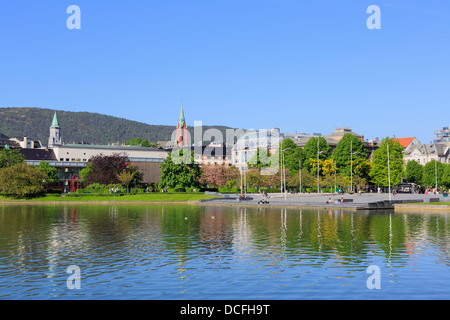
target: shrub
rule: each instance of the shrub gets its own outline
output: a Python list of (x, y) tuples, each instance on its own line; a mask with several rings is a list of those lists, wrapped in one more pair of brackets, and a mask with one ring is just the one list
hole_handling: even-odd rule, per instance
[(45, 191), (45, 182), (48, 177), (44, 171), (38, 168), (23, 163), (19, 163), (9, 167), (4, 168), (0, 170), (0, 193), (10, 196), (21, 198), (34, 196)]

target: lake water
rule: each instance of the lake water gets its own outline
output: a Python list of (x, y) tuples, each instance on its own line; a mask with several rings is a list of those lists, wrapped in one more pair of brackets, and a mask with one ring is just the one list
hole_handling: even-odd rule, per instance
[[(450, 272), (449, 213), (395, 213), (391, 211), (357, 211), (222, 207), (185, 205), (4, 205), (0, 206), (0, 299), (111, 299), (214, 300), (268, 299), (272, 300), (321, 299), (450, 299)], [(77, 266), (79, 273), (73, 273), (69, 266)]]

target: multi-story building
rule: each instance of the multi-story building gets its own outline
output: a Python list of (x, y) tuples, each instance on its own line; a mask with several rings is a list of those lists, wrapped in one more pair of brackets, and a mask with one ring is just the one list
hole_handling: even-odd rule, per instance
[(442, 130), (438, 130), (434, 132), (436, 135), (436, 137), (434, 141), (436, 143), (444, 143), (448, 145), (450, 145), (450, 131), (449, 127), (443, 127), (443, 129)]
[(61, 127), (59, 125), (56, 113), (55, 112), (50, 130), (48, 147), (40, 148), (22, 148), (21, 151), (27, 163), (33, 165), (38, 165), (42, 161), (47, 161), (50, 166), (57, 168), (57, 173), (59, 180), (59, 187), (65, 191), (69, 191), (71, 181), (79, 176), (80, 171), (87, 167), (89, 159), (98, 155), (106, 155), (121, 154), (127, 156), (139, 169), (143, 177), (143, 183), (151, 184), (159, 182), (160, 172), (159, 168), (161, 164), (167, 156), (168, 150), (133, 146), (117, 145), (70, 144), (62, 143)]

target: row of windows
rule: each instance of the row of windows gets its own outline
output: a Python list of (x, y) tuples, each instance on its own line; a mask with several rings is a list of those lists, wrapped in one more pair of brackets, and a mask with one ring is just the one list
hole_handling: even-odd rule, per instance
[(66, 161), (67, 162), (71, 161), (72, 162), (87, 162), (87, 159), (83, 159), (67, 158), (63, 159), (65, 158), (60, 158), (61, 163), (62, 162)]

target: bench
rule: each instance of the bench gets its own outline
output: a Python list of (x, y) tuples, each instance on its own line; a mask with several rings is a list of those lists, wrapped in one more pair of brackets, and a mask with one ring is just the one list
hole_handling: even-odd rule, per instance
[[(345, 203), (348, 203), (353, 202), (353, 199), (343, 199), (344, 204)], [(341, 199), (336, 199), (335, 202), (336, 203), (341, 201)]]

